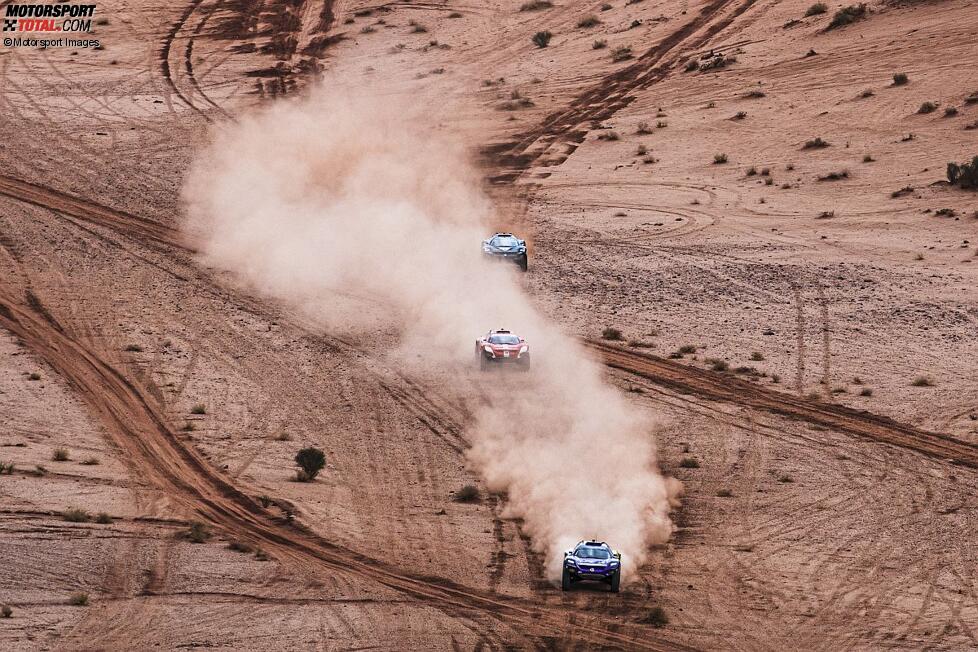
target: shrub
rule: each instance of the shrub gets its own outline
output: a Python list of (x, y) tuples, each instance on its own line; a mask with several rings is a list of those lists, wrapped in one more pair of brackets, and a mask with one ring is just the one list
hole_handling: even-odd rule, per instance
[(607, 47), (607, 41), (602, 39), (600, 40), (595, 40), (592, 45), (592, 49), (596, 50), (603, 49)]
[(13, 612), (11, 607), (8, 605), (3, 605), (0, 609), (0, 617), (6, 618), (10, 618)]
[(831, 211), (823, 211), (818, 215), (816, 219), (829, 219), (835, 217), (835, 210)]
[(869, 397), (873, 395), (873, 391), (872, 389), (868, 387), (864, 387), (859, 393), (860, 396), (865, 397)]
[(191, 414), (198, 415), (202, 415), (206, 414), (206, 408), (204, 404), (195, 404), (191, 409)]
[(684, 457), (680, 462), (679, 466), (682, 468), (686, 468), (693, 469), (700, 468), (699, 462), (694, 458), (688, 457)]
[(898, 190), (891, 192), (891, 198), (898, 198), (907, 195), (912, 194), (915, 190), (913, 186), (908, 185)]
[(935, 216), (953, 217), (957, 214), (953, 209), (945, 207), (945, 208), (938, 209), (935, 213)]
[(591, 28), (597, 26), (602, 22), (595, 16), (591, 14), (580, 19), (577, 23), (577, 28)]
[(607, 11), (613, 8), (611, 4), (605, 3), (601, 5), (601, 11)]
[(947, 118), (956, 116), (959, 112), (957, 108), (953, 106), (947, 106), (944, 111), (944, 117)]
[(632, 49), (628, 46), (620, 46), (613, 49), (611, 55), (611, 60), (614, 62), (621, 62), (632, 58)]
[(79, 463), (85, 465), (100, 465), (100, 460), (94, 457), (89, 457)]
[(29, 374), (28, 379), (31, 381), (37, 381), (41, 380), (41, 376), (38, 372), (33, 372)]
[(602, 332), (601, 337), (606, 340), (616, 341), (620, 341), (624, 339), (622, 333), (619, 329), (611, 327), (606, 327)]
[(452, 11), (454, 12), (449, 13), (447, 17), (451, 19), (455, 19), (462, 18), (463, 14), (457, 11)]
[(532, 38), (532, 42), (539, 48), (546, 48), (548, 45), (553, 35), (548, 31), (538, 31)]
[(765, 358), (763, 354), (759, 352), (752, 352), (750, 356), (750, 360), (755, 361), (761, 361), (765, 360)]
[(264, 508), (268, 508), (271, 505), (273, 501), (271, 497), (263, 494), (257, 498), (259, 502)]
[(794, 481), (793, 477), (787, 474), (783, 474), (778, 477), (778, 482), (785, 483), (793, 483)]
[(930, 387), (934, 385), (933, 380), (926, 376), (918, 376), (911, 382), (911, 386), (918, 387)]
[(616, 131), (612, 130), (608, 130), (601, 133), (597, 136), (597, 140), (610, 141), (616, 141), (620, 140), (620, 135)]
[(965, 162), (960, 164), (949, 162), (947, 166), (947, 177), (951, 185), (957, 185), (964, 189), (978, 189), (978, 156), (975, 156), (970, 163)]
[(113, 521), (112, 517), (106, 512), (101, 512), (95, 517), (95, 522), (99, 524), (111, 524)]
[(829, 30), (845, 26), (857, 21), (865, 17), (867, 10), (865, 3), (861, 3), (858, 5), (851, 5), (838, 10), (825, 30)]
[(638, 123), (636, 131), (636, 134), (641, 135), (646, 135), (652, 133), (652, 129), (648, 123), (648, 122), (643, 121)]
[(915, 135), (912, 133), (910, 133), (905, 136), (901, 138), (901, 142), (907, 142), (915, 140)]
[(756, 167), (753, 166), (747, 170), (744, 176), (748, 176), (748, 177), (757, 175), (757, 171)]
[(427, 33), (427, 28), (423, 25), (412, 20), (408, 23), (412, 28), (411, 33)]
[(728, 156), (724, 153), (716, 153), (713, 158), (713, 164), (726, 164), (728, 161)]
[(816, 138), (806, 141), (802, 149), (817, 149), (829, 147), (831, 145), (820, 137), (816, 137)]
[(871, 154), (865, 154), (863, 158), (863, 163), (868, 163), (875, 162), (875, 160)]
[(874, 92), (869, 89), (867, 89), (861, 92), (860, 97), (862, 98), (868, 98), (874, 96)]
[(553, 7), (553, 3), (549, 0), (531, 0), (521, 5), (519, 12), (538, 11)]
[(639, 340), (631, 340), (627, 343), (629, 347), (638, 348), (655, 348), (655, 343), (647, 342)]
[(326, 458), (324, 452), (320, 449), (313, 447), (308, 447), (299, 451), (295, 457), (295, 463), (301, 468), (296, 477), (299, 481), (306, 482), (314, 480), (326, 464)]
[(69, 460), (69, 453), (67, 449), (63, 448), (58, 448), (53, 451), (51, 460), (61, 462)]
[(251, 545), (246, 542), (240, 541), (233, 541), (227, 544), (227, 548), (233, 551), (245, 553), (250, 553), (254, 551), (254, 549)]
[(125, 347), (125, 351), (130, 352), (141, 352), (144, 350), (142, 346), (138, 344), (130, 344)]
[(453, 499), (455, 502), (466, 503), (470, 503), (477, 502), (480, 497), (479, 490), (475, 485), (467, 484), (454, 493)]
[(656, 126), (656, 127), (660, 129), (668, 127), (668, 123), (660, 120), (661, 121), (657, 121)]
[(704, 361), (708, 363), (713, 371), (722, 372), (726, 372), (729, 368), (729, 364), (724, 360), (713, 358), (709, 358)]
[(697, 351), (697, 347), (693, 345), (688, 344), (682, 346), (677, 350), (681, 355), (690, 354), (695, 354)]
[(208, 528), (203, 522), (192, 521), (185, 535), (188, 540), (193, 543), (203, 543), (210, 539), (211, 534)]
[(87, 606), (89, 602), (89, 594), (82, 592), (76, 592), (69, 597), (68, 603), (73, 606)]
[(848, 178), (849, 174), (847, 170), (842, 170), (840, 171), (831, 172), (829, 173), (818, 177), (818, 181), (836, 181)]
[(774, 180), (771, 178), (767, 178), (765, 181), (765, 185), (770, 186), (771, 186), (774, 184)]
[(697, 59), (693, 58), (688, 60), (685, 66), (685, 72), (691, 72), (695, 71), (699, 69), (699, 63)]
[(651, 609), (641, 620), (644, 624), (647, 624), (655, 628), (662, 628), (670, 622), (663, 608), (658, 606)]
[(63, 520), (69, 522), (82, 523), (91, 521), (91, 517), (86, 510), (75, 508), (71, 508), (62, 513)]
[(742, 96), (747, 99), (758, 99), (766, 97), (766, 95), (762, 90), (754, 89), (746, 93)]
[(892, 78), (893, 80), (893, 85), (898, 86), (906, 85), (909, 81), (909, 76), (905, 73), (895, 73)]
[(636, 19), (631, 22), (629, 29), (630, 28), (631, 29), (639, 27), (642, 24), (640, 20)]
[(699, 64), (699, 70), (704, 71), (714, 69), (722, 69), (737, 61), (736, 57), (733, 55), (716, 54), (715, 56)]
[(744, 111), (740, 111), (735, 114), (735, 115), (731, 117), (731, 120), (742, 120), (746, 118), (748, 114)]
[(772, 374), (771, 379), (772, 383), (776, 383), (774, 384), (780, 383), (781, 379), (780, 375), (778, 374)]
[(809, 7), (805, 13), (805, 17), (809, 17), (813, 16), (827, 13), (828, 9), (827, 5), (821, 2), (817, 2)]
[(0, 462), (0, 475), (4, 474), (11, 475), (15, 469), (14, 463), (6, 463)]
[(636, 155), (638, 156), (642, 156), (646, 155), (648, 150), (647, 150), (647, 146), (639, 144), (636, 150)]
[(928, 114), (934, 112), (937, 108), (937, 104), (929, 101), (925, 101), (919, 106), (917, 113), (920, 114)]
[(964, 102), (967, 104), (971, 104), (978, 103), (978, 92), (975, 92), (970, 95), (964, 98)]
[(725, 489), (721, 489), (716, 492), (717, 497), (732, 497), (733, 495), (732, 491), (729, 489), (723, 488)]

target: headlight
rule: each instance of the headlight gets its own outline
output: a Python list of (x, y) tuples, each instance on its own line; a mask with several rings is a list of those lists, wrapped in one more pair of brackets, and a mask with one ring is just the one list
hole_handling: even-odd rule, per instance
[(609, 568), (615, 568), (619, 566), (619, 562), (616, 561), (612, 561), (608, 563)]
[(520, 355), (526, 353), (528, 350), (528, 345), (524, 345), (520, 348), (519, 353)]
[(494, 357), (494, 353), (491, 347), (489, 346), (484, 346), (484, 350), (487, 354), (488, 353)]
[(576, 566), (574, 559), (570, 558), (569, 558), (565, 560), (566, 565), (572, 566)]

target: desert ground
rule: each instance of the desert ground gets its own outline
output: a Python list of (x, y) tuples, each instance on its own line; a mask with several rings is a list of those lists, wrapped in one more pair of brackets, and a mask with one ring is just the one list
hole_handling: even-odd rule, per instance
[[(946, 183), (945, 166), (978, 156), (978, 5), (964, 0), (873, 2), (850, 24), (827, 30), (841, 3), (807, 15), (811, 2), (758, 0), (560, 2), (523, 8), (514, 2), (314, 2), (310, 0), (105, 0), (96, 6), (98, 49), (0, 48), (0, 577), (0, 648), (7, 650), (122, 650), (206, 648), (230, 650), (783, 649), (966, 649), (978, 647), (978, 373), (978, 194)], [(518, 280), (535, 307), (585, 346), (632, 409), (654, 421), (659, 468), (684, 487), (669, 541), (655, 546), (621, 592), (559, 589), (505, 492), (489, 490), (468, 455), (474, 399), (486, 381), (403, 366), (387, 354), (398, 334), (382, 324), (360, 331), (330, 326), (206, 263), (182, 229), (187, 172), (215, 133), (256, 110), (302, 97), (333, 82), (428, 106), (442, 128), (464, 141), (495, 209), (495, 228), (520, 232), (530, 244), (530, 269)], [(316, 482), (295, 482), (294, 454), (305, 443), (325, 450), (328, 465)], [(480, 487), (476, 503), (452, 500), (467, 483)], [(531, 40), (541, 30), (553, 34), (545, 48)]]

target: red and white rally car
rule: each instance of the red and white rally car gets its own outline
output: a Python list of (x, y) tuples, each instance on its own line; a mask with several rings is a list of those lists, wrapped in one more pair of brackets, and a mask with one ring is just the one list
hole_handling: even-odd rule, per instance
[(504, 329), (490, 331), (476, 341), (475, 354), (481, 370), (485, 371), (495, 364), (514, 364), (524, 371), (530, 370), (530, 357), (529, 348), (524, 339)]

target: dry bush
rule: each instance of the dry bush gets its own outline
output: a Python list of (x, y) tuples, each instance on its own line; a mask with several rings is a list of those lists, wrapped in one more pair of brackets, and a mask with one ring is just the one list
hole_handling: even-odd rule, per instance
[(866, 17), (867, 9), (865, 2), (858, 5), (851, 5), (838, 10), (829, 24), (825, 30), (831, 30), (851, 24)]
[(612, 62), (620, 62), (633, 58), (631, 47), (627, 46), (620, 46), (612, 49), (611, 58)]
[(549, 0), (533, 0), (523, 3), (519, 10), (520, 12), (537, 11), (548, 9), (553, 7), (553, 3)]
[(831, 145), (820, 137), (816, 137), (816, 138), (806, 141), (801, 149), (817, 149), (829, 147)]
[(602, 339), (613, 341), (622, 341), (624, 338), (622, 333), (619, 329), (612, 327), (606, 327), (601, 334)]
[(466, 503), (471, 503), (478, 502), (480, 495), (478, 488), (475, 485), (467, 484), (454, 493), (453, 499), (455, 502)]
[(895, 73), (892, 78), (894, 86), (899, 86), (906, 85), (909, 81), (909, 76), (905, 73)]
[(817, 2), (809, 7), (803, 16), (808, 17), (827, 13), (828, 7), (825, 3)]
[(548, 46), (552, 36), (551, 32), (547, 31), (540, 31), (535, 33), (531, 40), (539, 48), (545, 48)]
[(577, 23), (577, 27), (582, 29), (591, 28), (597, 26), (602, 22), (595, 16), (591, 14), (580, 19)]

